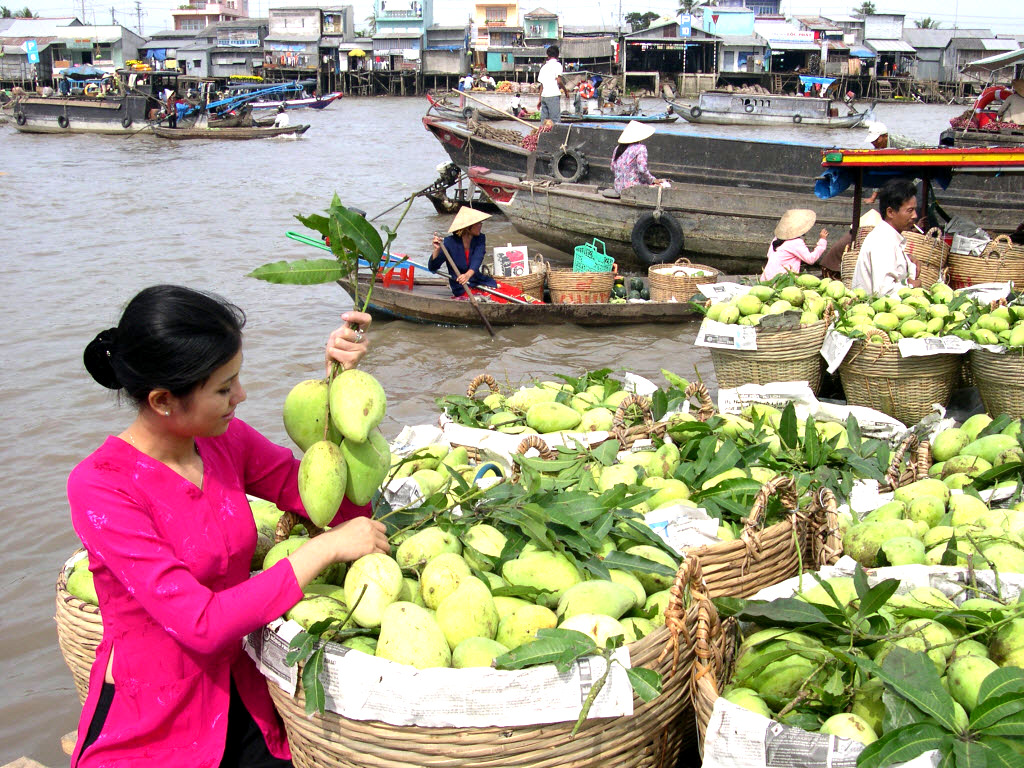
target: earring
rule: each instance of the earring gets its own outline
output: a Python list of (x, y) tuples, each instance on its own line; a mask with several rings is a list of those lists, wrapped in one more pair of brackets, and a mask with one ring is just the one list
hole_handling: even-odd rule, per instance
[(169, 411), (164, 411), (163, 415), (166, 417), (167, 416), (169, 416)]

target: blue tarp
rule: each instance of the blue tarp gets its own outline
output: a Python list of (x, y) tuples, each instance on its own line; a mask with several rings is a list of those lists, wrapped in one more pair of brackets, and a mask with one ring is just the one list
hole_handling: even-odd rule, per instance
[(875, 58), (877, 54), (869, 49), (862, 47), (852, 47), (849, 52), (849, 56), (859, 58)]
[[(878, 188), (893, 178), (929, 179), (944, 189), (949, 185), (952, 173), (949, 169), (930, 167), (901, 167), (889, 170), (882, 168), (863, 169), (863, 184), (865, 188)], [(834, 167), (824, 169), (822, 176), (815, 180), (815, 195), (820, 199), (829, 199), (842, 193), (854, 183), (856, 171)]]
[(832, 84), (835, 80), (835, 78), (809, 76), (800, 75), (799, 78), (801, 86), (801, 90), (806, 90), (811, 86), (815, 84), (820, 84), (823, 90)]
[(62, 74), (67, 77), (74, 79), (86, 79), (101, 78), (109, 75), (106, 71), (87, 64), (70, 67), (62, 70)]

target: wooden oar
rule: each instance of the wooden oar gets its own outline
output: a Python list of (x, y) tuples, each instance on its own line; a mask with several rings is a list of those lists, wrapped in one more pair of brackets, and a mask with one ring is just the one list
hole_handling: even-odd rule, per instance
[[(463, 286), (467, 294), (472, 305), (477, 312), (493, 340), (495, 336), (493, 329), (479, 306), (475, 297), (468, 283)], [(440, 247), (446, 258), (449, 269), (456, 278), (462, 275), (442, 240)]]
[[(532, 131), (537, 129), (538, 126), (509, 113), (503, 113), (503, 119), (511, 119), (521, 123), (528, 127)], [(482, 100), (466, 92), (462, 92), (463, 95), (494, 110), (494, 107)]]
[(501, 298), (513, 303), (525, 305), (531, 305), (531, 302), (529, 302), (516, 296), (503, 293), (502, 292), (488, 286), (480, 285), (473, 288)]

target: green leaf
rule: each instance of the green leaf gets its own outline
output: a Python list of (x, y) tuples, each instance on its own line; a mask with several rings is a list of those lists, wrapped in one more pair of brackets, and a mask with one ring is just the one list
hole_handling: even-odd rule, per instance
[[(975, 706), (970, 715), (970, 727), (972, 731), (984, 731), (995, 726), (1011, 725), (1015, 720), (1019, 723), (1024, 722), (1024, 693), (1014, 692), (996, 696), (989, 696)], [(995, 735), (1012, 735), (1003, 733)]]
[(987, 764), (987, 759), (986, 750), (979, 744), (975, 742), (968, 742), (958, 739), (953, 742), (953, 749), (956, 768), (986, 768)]
[(991, 697), (1001, 697), (1010, 693), (1024, 693), (1024, 670), (1018, 667), (1001, 667), (986, 676), (979, 689), (978, 700), (979, 704)]
[(717, 445), (717, 439), (705, 438), (702, 443), (709, 442), (710, 461), (701, 476), (704, 481), (728, 469), (736, 467), (741, 460), (741, 456), (735, 443), (730, 440), (726, 440), (719, 449)]
[(921, 652), (912, 652), (897, 646), (888, 653), (882, 666), (879, 670), (879, 677), (897, 693), (923, 712), (932, 717), (950, 732), (956, 728), (953, 700), (941, 683), (934, 664), (926, 654)]
[(846, 428), (849, 446), (852, 451), (857, 452), (861, 447), (863, 441), (857, 420), (851, 415), (849, 415), (846, 422)]
[(662, 680), (660, 674), (652, 669), (642, 668), (627, 668), (626, 671), (634, 692), (645, 702), (650, 702), (659, 696), (662, 690)]
[[(1014, 737), (1024, 737), (1024, 705), (1021, 705), (1021, 694), (1011, 694), (1006, 697), (998, 697), (990, 699), (992, 710), (985, 710), (991, 712), (991, 716), (996, 717), (1002, 712), (1003, 716), (997, 722), (984, 728), (984, 735), (989, 736)], [(972, 711), (972, 729), (974, 727)], [(1005, 704), (1002, 699), (1006, 699)]]
[(609, 466), (615, 463), (617, 454), (620, 448), (620, 443), (616, 440), (608, 440), (593, 450), (590, 454), (603, 466)]
[(887, 687), (883, 692), (882, 697), (885, 709), (883, 721), (883, 731), (888, 732), (903, 727), (926, 721), (931, 722), (930, 718), (919, 709)]
[(791, 402), (786, 405), (782, 413), (778, 433), (783, 445), (788, 448), (796, 448), (798, 444), (798, 423), (794, 406)]
[(741, 620), (754, 622), (767, 626), (771, 625), (789, 627), (804, 627), (808, 625), (827, 624), (828, 620), (820, 607), (795, 598), (782, 598), (771, 601), (748, 600), (745, 607), (737, 615)]
[(293, 666), (297, 663), (306, 659), (315, 648), (318, 638), (305, 631), (301, 631), (289, 642), (289, 650), (285, 658), (286, 665)]
[(555, 629), (538, 630), (537, 639), (519, 646), (496, 658), (494, 664), (497, 669), (513, 670), (545, 663), (553, 663), (560, 672), (566, 672), (579, 657), (594, 653), (597, 649), (595, 642), (587, 635), (573, 630)]
[(302, 671), (302, 680), (305, 696), (305, 713), (310, 716), (314, 713), (323, 713), (325, 709), (325, 692), (323, 684), (320, 678), (323, 669), (324, 659), (324, 647), (321, 646), (315, 650), (307, 661)]
[(653, 393), (651, 400), (651, 413), (655, 421), (660, 421), (668, 410), (668, 402), (666, 393), (663, 390), (659, 389)]
[(253, 270), (248, 276), (276, 284), (311, 285), (335, 282), (349, 274), (336, 260), (328, 259), (314, 259), (288, 262), (280, 261), (264, 265)]
[(1000, 738), (981, 737), (979, 742), (985, 750), (988, 768), (1020, 768), (1024, 756), (1010, 744), (1016, 744), (1019, 748), (1019, 741)]
[(666, 576), (672, 576), (676, 574), (676, 570), (665, 565), (643, 557), (615, 550), (609, 553), (604, 560), (605, 565), (612, 569), (661, 575)]
[(803, 448), (806, 465), (810, 468), (817, 468), (828, 458), (829, 450), (823, 447), (812, 416), (808, 416), (806, 421), (804, 433), (804, 443)]
[[(878, 609), (885, 605), (891, 596), (895, 593), (899, 586), (899, 580), (895, 579), (886, 579), (869, 590), (861, 599), (860, 606), (857, 613), (861, 616), (867, 616), (876, 613)], [(863, 573), (859, 563), (856, 571)]]
[(887, 733), (879, 739), (866, 747), (859, 755), (857, 761), (857, 768), (885, 768), (894, 764), (908, 761), (928, 751), (938, 748), (946, 734), (939, 726), (929, 723), (920, 723)]
[(329, 210), (332, 219), (336, 219), (344, 225), (346, 234), (354, 243), (359, 254), (373, 265), (374, 260), (380, 261), (383, 251), (383, 242), (375, 227), (362, 216), (344, 207), (335, 195)]

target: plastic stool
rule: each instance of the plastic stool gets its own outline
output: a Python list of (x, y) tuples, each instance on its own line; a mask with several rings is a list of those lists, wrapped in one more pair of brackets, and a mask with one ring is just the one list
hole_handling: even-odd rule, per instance
[(390, 268), (380, 272), (383, 286), (388, 287), (405, 287), (410, 290), (413, 290), (414, 282), (415, 266), (410, 263), (405, 266), (400, 268)]

